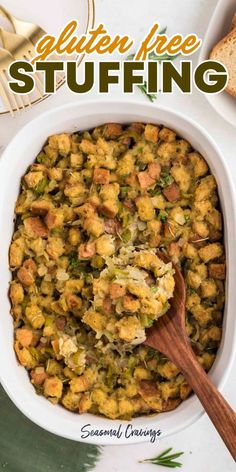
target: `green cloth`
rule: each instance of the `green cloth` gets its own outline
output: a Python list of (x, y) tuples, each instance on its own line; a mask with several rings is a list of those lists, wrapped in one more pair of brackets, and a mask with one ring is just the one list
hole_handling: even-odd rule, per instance
[(0, 386), (0, 471), (11, 472), (85, 472), (93, 469), (98, 461), (100, 455), (100, 451), (99, 447), (64, 439), (47, 432), (34, 424), (23, 415), (14, 405)]

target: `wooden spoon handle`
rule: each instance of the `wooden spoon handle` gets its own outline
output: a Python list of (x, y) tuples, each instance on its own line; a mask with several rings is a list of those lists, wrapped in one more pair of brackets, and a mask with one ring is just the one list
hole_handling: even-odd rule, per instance
[[(196, 358), (189, 346), (189, 353), (183, 353), (183, 362), (179, 361), (179, 366), (189, 384), (193, 389), (198, 397), (211, 420), (227, 447), (236, 462), (236, 414), (217, 389)], [(184, 361), (188, 358), (187, 362)]]

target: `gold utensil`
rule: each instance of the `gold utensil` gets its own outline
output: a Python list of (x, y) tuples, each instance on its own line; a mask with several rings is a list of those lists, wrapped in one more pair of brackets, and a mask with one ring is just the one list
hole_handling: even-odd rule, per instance
[[(0, 5), (0, 15), (5, 16), (12, 25), (14, 29), (16, 34), (21, 38), (25, 38), (26, 43), (23, 45), (28, 47), (31, 56), (31, 60), (35, 55), (35, 51), (34, 47), (38, 41), (42, 36), (46, 34), (46, 33), (42, 28), (37, 25), (27, 22), (18, 19), (13, 15), (4, 7)], [(16, 59), (16, 55), (10, 49), (8, 44), (13, 42), (17, 44), (19, 42), (20, 49), (23, 46), (21, 45), (22, 39), (20, 41), (15, 38), (10, 39), (9, 37), (4, 47), (10, 51)], [(64, 79), (64, 74), (57, 73), (58, 79), (57, 84), (59, 85)], [(53, 60), (59, 59), (54, 55), (50, 58)], [(39, 74), (36, 79), (41, 81)], [(22, 57), (18, 58), (22, 60)], [(8, 35), (13, 34), (12, 32)]]
[[(31, 42), (21, 35), (15, 33), (9, 32), (0, 27), (0, 37), (2, 41), (4, 48), (9, 51), (15, 60), (22, 60), (27, 59), (25, 60), (31, 61), (35, 54), (35, 50)], [(34, 75), (36, 82), (36, 86), (37, 90), (41, 97), (43, 96), (41, 89), (42, 83), (43, 83), (42, 79), (38, 73), (35, 73)]]
[[(19, 112), (21, 108), (25, 109), (25, 104), (23, 98), (19, 95), (17, 96), (9, 91), (8, 84), (9, 78), (8, 73), (8, 69), (11, 64), (14, 60), (13, 56), (6, 50), (0, 47), (0, 94), (6, 107), (12, 116), (14, 116), (14, 111)], [(25, 98), (29, 100), (27, 95)], [(30, 105), (30, 103), (27, 104)]]
[(32, 23), (17, 19), (16, 17), (9, 12), (6, 8), (1, 5), (0, 6), (0, 14), (9, 20), (13, 26), (16, 33), (23, 36), (27, 39), (33, 44), (31, 45), (35, 45), (38, 41), (46, 32), (40, 27), (39, 26)]

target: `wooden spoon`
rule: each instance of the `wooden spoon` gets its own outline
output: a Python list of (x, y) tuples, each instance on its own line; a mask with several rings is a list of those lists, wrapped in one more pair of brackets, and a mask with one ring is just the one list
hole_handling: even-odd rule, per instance
[[(182, 275), (177, 266), (173, 264), (175, 271), (175, 286), (174, 295), (171, 301), (171, 306), (168, 312), (164, 316), (160, 317), (154, 325), (146, 331), (147, 337), (144, 344), (161, 352), (169, 358), (180, 370), (188, 383), (196, 393), (204, 408), (234, 459), (236, 461), (236, 414), (217, 389), (198, 361), (191, 347), (185, 326), (185, 302), (186, 294), (185, 283)], [(170, 259), (161, 252), (158, 256), (165, 262), (170, 262)]]

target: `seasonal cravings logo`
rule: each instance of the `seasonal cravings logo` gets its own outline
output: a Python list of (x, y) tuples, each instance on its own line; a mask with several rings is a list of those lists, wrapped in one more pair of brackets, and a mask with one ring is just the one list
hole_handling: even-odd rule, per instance
[(155, 443), (162, 433), (160, 429), (148, 428), (149, 427), (143, 428), (138, 428), (130, 423), (126, 423), (128, 424), (124, 426), (121, 424), (114, 428), (109, 428), (105, 429), (95, 428), (90, 424), (83, 425), (81, 428), (81, 439), (86, 439), (92, 437), (104, 438), (105, 437), (121, 439), (125, 438), (126, 439), (131, 439), (139, 437), (144, 438), (142, 439), (149, 438), (150, 443)]
[[(98, 87), (98, 93), (109, 94), (110, 87), (121, 83), (124, 94), (133, 93), (134, 85), (146, 85), (148, 93), (173, 93), (174, 87), (178, 88), (185, 94), (191, 94), (193, 83), (201, 92), (215, 94), (221, 92), (227, 86), (228, 74), (226, 67), (220, 62), (211, 60), (203, 61), (193, 70), (192, 61), (187, 59), (199, 50), (202, 41), (195, 33), (186, 35), (176, 34), (169, 37), (165, 32), (159, 32), (159, 25), (156, 21), (140, 43), (136, 45), (134, 40), (128, 34), (111, 36), (104, 25), (100, 24), (86, 34), (78, 36), (76, 32), (78, 28), (78, 20), (71, 20), (62, 30), (57, 37), (47, 34), (40, 39), (36, 46), (36, 55), (32, 62), (22, 61), (14, 61), (9, 68), (10, 81), (9, 86), (14, 93), (25, 94), (32, 92), (36, 85), (35, 74), (40, 70), (44, 75), (44, 94), (55, 94), (57, 81), (57, 73), (64, 71), (67, 87), (73, 92), (79, 94), (88, 93), (94, 86)], [(121, 59), (117, 61), (87, 61), (83, 62), (84, 70), (82, 82), (78, 80), (76, 60), (63, 61), (63, 55), (71, 56), (84, 54), (87, 58), (94, 53), (101, 57), (105, 54), (111, 55), (117, 52)], [(180, 54), (183, 58), (178, 67), (169, 59)], [(137, 52), (126, 56), (129, 51), (135, 47)], [(95, 80), (95, 68), (98, 73)], [(56, 56), (56, 60), (51, 60)]]

